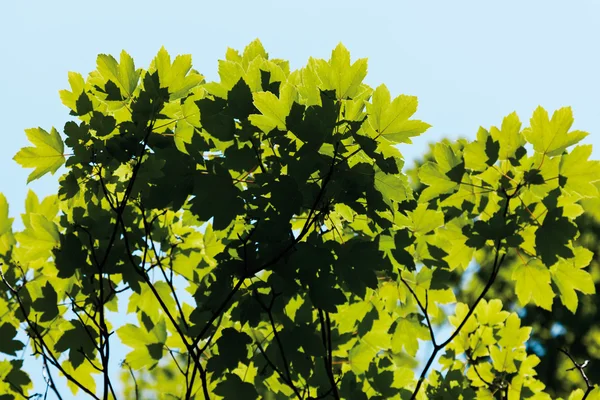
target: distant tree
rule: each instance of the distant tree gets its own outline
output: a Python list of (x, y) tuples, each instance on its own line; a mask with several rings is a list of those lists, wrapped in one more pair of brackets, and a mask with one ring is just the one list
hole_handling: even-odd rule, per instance
[[(98, 399), (126, 398), (203, 399), (427, 399), (548, 399), (558, 391), (572, 400), (600, 398), (600, 390), (587, 377), (580, 350), (598, 347), (598, 339), (562, 342), (563, 357), (555, 369), (573, 368), (581, 387), (554, 385), (549, 393), (535, 371), (540, 361), (531, 340), (548, 350), (555, 339), (542, 322), (540, 307), (560, 315), (578, 310), (578, 293), (595, 294), (594, 280), (586, 270), (594, 255), (580, 233), (581, 202), (598, 199), (599, 161), (589, 161), (591, 145), (574, 146), (588, 134), (569, 130), (573, 121), (571, 108), (558, 109), (551, 117), (539, 107), (524, 130), (516, 114), (507, 115), (500, 128), (480, 129), (474, 142), (435, 143), (429, 160), (419, 166), (410, 182), (397, 146), (426, 131), (430, 125), (412, 118), (417, 109), (417, 97), (401, 95), (392, 99), (385, 85), (373, 89), (362, 83), (368, 69), (365, 58), (351, 63), (349, 52), (340, 44), (328, 60), (310, 59), (306, 67), (291, 72), (287, 61), (269, 58), (259, 41), (254, 41), (241, 53), (230, 49), (219, 63), (220, 82), (208, 82), (192, 68), (189, 54), (174, 59), (162, 48), (147, 70), (136, 69), (129, 54), (98, 56), (97, 69), (84, 80), (80, 74), (69, 73), (70, 91), (61, 91), (61, 99), (77, 120), (66, 123), (62, 137), (56, 130), (30, 129), (25, 131), (33, 146), (22, 149), (14, 159), (24, 167), (33, 169), (28, 182), (65, 166), (58, 193), (41, 200), (32, 192), (28, 193), (22, 231), (14, 233), (6, 199), (0, 195), (0, 258), (2, 262), (0, 294), (0, 352), (9, 355), (0, 362), (0, 400), (32, 397), (31, 382), (22, 367), (26, 336), (48, 384), (45, 390), (65, 399), (56, 381), (65, 378), (72, 391)], [(111, 369), (114, 345), (118, 341), (131, 348), (118, 370)], [(115, 324), (115, 312), (136, 315), (137, 324)], [(537, 329), (523, 326), (517, 311), (526, 307), (521, 315)], [(563, 329), (576, 331), (575, 324), (561, 323)], [(424, 357), (416, 354), (423, 345), (428, 351)], [(119, 300), (127, 302), (127, 310), (119, 309)]]

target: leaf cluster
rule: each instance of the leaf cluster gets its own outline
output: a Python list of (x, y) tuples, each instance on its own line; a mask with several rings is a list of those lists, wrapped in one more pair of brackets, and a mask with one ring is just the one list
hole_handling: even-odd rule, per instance
[[(127, 397), (280, 399), (549, 398), (535, 370), (539, 359), (525, 348), (532, 329), (522, 326), (518, 314), (505, 312), (499, 299), (484, 299), (505, 267), (507, 256), (520, 258), (510, 278), (519, 302), (548, 309), (556, 296), (572, 313), (578, 308), (578, 293), (594, 294), (593, 280), (586, 269), (592, 254), (576, 242), (580, 232), (574, 220), (582, 214), (581, 200), (598, 198), (599, 162), (589, 160), (591, 146), (573, 146), (587, 134), (569, 130), (573, 121), (570, 108), (559, 109), (551, 118), (539, 107), (525, 130), (514, 113), (505, 118), (501, 128), (480, 129), (474, 142), (455, 144), (439, 142), (417, 173), (424, 190), (414, 190), (403, 170), (404, 160), (396, 146), (426, 131), (429, 125), (415, 118), (417, 97), (402, 95), (393, 98), (384, 84), (374, 89), (363, 83), (368, 68), (366, 59), (352, 61), (347, 49), (338, 44), (329, 60), (311, 59), (305, 67), (292, 71), (286, 61), (270, 58), (258, 40), (240, 52), (230, 49), (219, 63), (219, 82), (208, 82), (192, 67), (190, 55), (172, 57), (162, 48), (147, 70), (137, 69), (129, 54), (98, 56), (97, 67), (86, 79), (76, 73), (69, 73), (70, 90), (61, 91), (61, 99), (76, 119), (64, 125), (64, 143), (57, 131), (29, 130), (33, 147), (22, 149), (14, 158), (25, 168), (35, 168), (29, 181), (65, 166), (58, 194), (40, 201), (32, 191), (27, 198), (23, 232), (13, 232), (5, 199), (0, 197), (0, 258), (3, 262), (0, 307), (3, 316), (1, 352), (13, 356), (25, 346), (16, 333), (23, 329), (48, 373), (47, 387), (60, 396), (51, 371), (58, 370), (75, 394), (81, 390), (94, 399), (118, 398), (109, 361), (115, 339), (130, 348), (120, 371)], [(461, 284), (451, 278), (464, 275), (469, 264), (483, 254), (491, 254), (480, 267), (489, 277), (470, 305), (456, 299)], [(30, 392), (31, 383), (16, 360), (1, 363), (10, 399)], [(417, 377), (414, 372), (424, 340), (432, 349)], [(113, 312), (130, 314), (132, 322), (114, 326)], [(586, 397), (600, 390), (589, 383), (581, 397)], [(442, 339), (439, 327), (450, 326), (450, 335)], [(443, 353), (439, 368), (432, 364)]]

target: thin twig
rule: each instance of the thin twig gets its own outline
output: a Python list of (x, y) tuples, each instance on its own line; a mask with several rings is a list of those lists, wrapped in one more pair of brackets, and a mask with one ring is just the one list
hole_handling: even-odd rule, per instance
[(558, 350), (560, 351), (568, 357), (573, 364), (575, 366), (569, 370), (577, 369), (584, 380), (586, 385), (586, 390), (582, 400), (585, 400), (595, 387), (590, 381), (586, 374), (584, 369), (587, 365), (589, 361), (587, 359), (584, 363), (580, 364), (576, 361), (572, 355), (565, 349), (559, 348)]

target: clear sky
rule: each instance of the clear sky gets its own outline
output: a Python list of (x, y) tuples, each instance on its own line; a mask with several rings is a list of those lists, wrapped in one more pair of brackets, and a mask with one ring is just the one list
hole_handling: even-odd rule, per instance
[[(0, 5), (0, 140), (0, 189), (9, 199), (12, 217), (23, 211), (28, 171), (21, 169), (11, 158), (27, 143), (23, 130), (30, 127), (56, 128), (60, 130), (69, 117), (67, 109), (60, 102), (58, 90), (68, 87), (67, 71), (76, 71), (85, 74), (94, 69), (97, 53), (118, 54), (123, 48), (133, 56), (138, 67), (146, 67), (162, 45), (172, 54), (189, 53), (193, 55), (194, 67), (210, 80), (217, 77), (217, 60), (223, 56), (227, 47), (239, 49), (258, 37), (272, 57), (289, 59), (293, 68), (302, 67), (310, 56), (326, 58), (338, 42), (343, 42), (355, 58), (369, 57), (368, 83), (374, 86), (384, 82), (395, 96), (402, 93), (419, 96), (418, 117), (434, 126), (413, 144), (401, 148), (407, 159), (414, 159), (425, 151), (427, 142), (446, 137), (473, 137), (479, 126), (499, 125), (505, 115), (517, 110), (525, 127), (533, 110), (540, 104), (550, 111), (566, 105), (574, 107), (575, 128), (591, 132), (585, 142), (595, 144), (593, 158), (600, 159), (600, 0), (557, 1), (553, 0), (453, 1), (356, 1), (352, 0), (254, 1), (148, 1), (1, 0)], [(41, 195), (54, 193), (57, 177), (46, 176), (28, 186)]]

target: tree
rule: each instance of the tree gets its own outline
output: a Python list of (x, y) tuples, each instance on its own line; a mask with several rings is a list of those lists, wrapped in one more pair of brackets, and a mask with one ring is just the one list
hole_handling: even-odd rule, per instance
[[(529, 304), (524, 307), (519, 303), (512, 280), (512, 274), (521, 261), (517, 252), (507, 255), (504, 266), (496, 278), (493, 285), (488, 292), (488, 297), (500, 299), (506, 307), (519, 310), (523, 324), (533, 327), (527, 346), (540, 357), (540, 364), (536, 369), (539, 379), (547, 386), (545, 390), (554, 398), (586, 384), (586, 378), (592, 382), (600, 382), (600, 371), (597, 367), (598, 352), (597, 348), (600, 316), (597, 296), (585, 296), (581, 298), (581, 304), (572, 312), (558, 302), (553, 302), (551, 310), (538, 309), (535, 304)], [(593, 251), (593, 256), (588, 268), (597, 292), (600, 285), (600, 264), (597, 259), (600, 248), (598, 243), (600, 216), (600, 198), (583, 198), (573, 210), (577, 217), (575, 222), (581, 232), (575, 243)], [(484, 252), (478, 255), (473, 275), (465, 279), (461, 273), (453, 273), (451, 278), (456, 284), (457, 297), (463, 296), (466, 302), (473, 302), (489, 278), (488, 271), (477, 266), (489, 263), (494, 254), (490, 251)], [(418, 178), (418, 170), (423, 161), (432, 161), (433, 155), (431, 151), (415, 167), (407, 172), (417, 193), (424, 189)], [(585, 376), (573, 365), (571, 357), (588, 363)], [(452, 143), (445, 142), (461, 152), (467, 141), (460, 140)], [(593, 291), (588, 285), (588, 291)], [(569, 354), (564, 353), (567, 348)]]
[[(40, 201), (33, 192), (28, 193), (22, 231), (14, 233), (5, 198), (0, 197), (1, 327), (0, 351), (10, 356), (0, 362), (0, 392), (8, 399), (30, 396), (31, 382), (15, 352), (23, 350), (25, 334), (47, 377), (48, 388), (61, 398), (58, 380), (61, 375), (74, 393), (83, 392), (93, 398), (266, 399), (550, 398), (535, 371), (541, 359), (527, 347), (532, 331), (510, 307), (530, 305), (527, 315), (553, 306), (577, 311), (579, 294), (595, 294), (593, 279), (586, 269), (593, 255), (579, 240), (580, 201), (598, 199), (599, 161), (588, 161), (592, 146), (576, 144), (588, 134), (569, 130), (573, 121), (570, 107), (555, 111), (552, 117), (538, 107), (526, 129), (514, 113), (505, 118), (500, 128), (480, 129), (474, 142), (437, 143), (412, 184), (402, 169), (405, 161), (396, 146), (426, 131), (429, 125), (414, 118), (418, 99), (404, 95), (392, 98), (384, 84), (373, 89), (363, 83), (368, 68), (365, 58), (351, 62), (349, 52), (340, 44), (328, 60), (310, 59), (306, 67), (291, 72), (288, 62), (269, 58), (259, 41), (252, 42), (242, 53), (229, 49), (219, 64), (220, 82), (208, 82), (192, 68), (189, 54), (174, 59), (162, 48), (147, 70), (136, 69), (129, 54), (98, 56), (97, 69), (84, 80), (80, 74), (69, 73), (70, 90), (61, 91), (61, 99), (76, 119), (64, 125), (64, 140), (57, 130), (27, 129), (32, 146), (22, 149), (14, 159), (24, 167), (33, 168), (29, 182), (66, 165), (58, 193)], [(584, 386), (564, 395), (573, 400), (600, 396), (581, 361), (565, 347), (575, 372), (586, 378)], [(479, 263), (481, 284), (469, 291), (460, 283), (473, 259)], [(111, 347), (118, 340), (130, 348), (118, 371), (111, 367)], [(135, 314), (138, 323), (115, 325), (115, 312)], [(423, 358), (416, 353), (427, 342), (430, 350)], [(498, 282), (509, 288), (510, 296), (501, 295)], [(122, 397), (116, 382), (119, 373), (123, 381)], [(119, 300), (127, 302), (127, 310), (119, 309)]]

